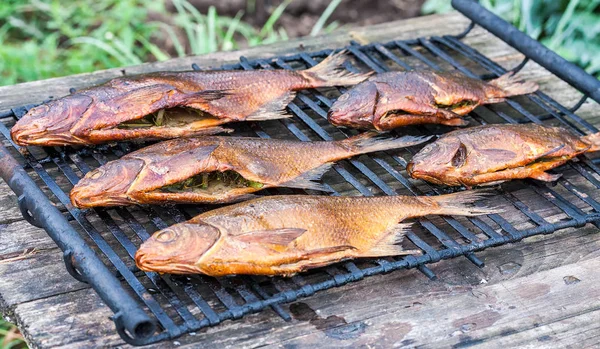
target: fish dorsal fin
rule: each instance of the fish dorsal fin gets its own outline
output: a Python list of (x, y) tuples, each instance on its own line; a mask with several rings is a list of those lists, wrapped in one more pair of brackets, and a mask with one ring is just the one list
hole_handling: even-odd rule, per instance
[(279, 245), (286, 246), (307, 231), (301, 228), (281, 228), (279, 229), (259, 230), (242, 233), (234, 236), (238, 240), (246, 243)]
[(331, 192), (331, 189), (327, 188), (323, 184), (314, 182), (320, 180), (324, 173), (328, 171), (333, 165), (333, 162), (328, 162), (323, 164), (318, 167), (311, 170), (303, 173), (297, 177), (289, 181), (279, 184), (279, 186), (284, 187), (296, 188), (305, 189), (311, 189), (315, 190)]
[(403, 255), (421, 253), (421, 250), (404, 250), (403, 247), (397, 244), (402, 242), (406, 233), (409, 229), (412, 223), (400, 223), (393, 226), (385, 232), (383, 236), (374, 246), (367, 250), (359, 252), (360, 257), (379, 257)]
[(258, 109), (246, 117), (246, 121), (256, 121), (278, 119), (285, 118), (293, 116), (286, 112), (286, 108), (289, 103), (295, 98), (296, 94), (294, 91), (289, 91), (277, 98), (263, 105)]
[(535, 179), (542, 181), (549, 182), (553, 182), (559, 179), (562, 175), (563, 174), (548, 174), (550, 173), (539, 171), (541, 172), (534, 173), (529, 177)]

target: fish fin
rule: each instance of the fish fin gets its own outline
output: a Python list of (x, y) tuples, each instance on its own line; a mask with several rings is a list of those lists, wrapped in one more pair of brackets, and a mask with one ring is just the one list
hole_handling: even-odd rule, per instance
[(334, 263), (349, 259), (354, 257), (355, 253), (349, 253), (349, 255), (343, 256), (331, 256), (334, 254), (339, 252), (350, 251), (356, 251), (355, 247), (348, 245), (343, 245), (339, 246), (334, 246), (310, 250), (303, 253), (303, 258), (306, 262), (298, 264), (298, 271), (304, 271), (308, 269), (323, 267), (328, 266)]
[(582, 138), (583, 141), (590, 144), (592, 146), (585, 152), (591, 152), (600, 151), (600, 132), (592, 134), (588, 135), (587, 135), (583, 137)]
[(248, 243), (279, 245), (286, 246), (307, 231), (301, 228), (280, 228), (282, 229), (261, 230), (246, 232), (236, 235), (235, 238), (243, 242)]
[(507, 99), (503, 97), (486, 97), (485, 104), (492, 104), (501, 103), (505, 101)]
[(304, 173), (293, 179), (289, 181), (279, 184), (279, 186), (284, 187), (305, 189), (309, 189), (330, 192), (333, 191), (322, 184), (314, 181), (320, 180), (324, 173), (328, 171), (332, 167), (334, 163), (333, 162), (329, 162), (323, 164), (320, 166)]
[(553, 182), (557, 180), (561, 177), (562, 177), (562, 174), (550, 174), (546, 172), (538, 172), (530, 175), (530, 179), (531, 178), (542, 181), (549, 182)]
[(421, 253), (421, 250), (406, 250), (398, 244), (402, 242), (406, 233), (410, 230), (411, 223), (397, 223), (385, 232), (383, 238), (377, 242), (377, 244), (365, 251), (358, 252), (359, 257), (380, 257), (402, 255)]
[(545, 153), (544, 153), (537, 158), (541, 158), (540, 159), (551, 155), (564, 148), (565, 146), (565, 144), (562, 144), (550, 150)]
[[(488, 182), (480, 184), (478, 184), (478, 186), (485, 187), (489, 187), (494, 186), (507, 182), (507, 180), (498, 180), (496, 181)], [(468, 189), (472, 189), (468, 186), (463, 184)]]
[[(518, 76), (516, 76), (512, 73), (508, 73), (503, 75), (496, 79), (489, 81), (488, 84), (492, 85), (504, 91), (504, 95), (501, 97), (507, 97), (532, 93), (537, 91), (539, 87), (536, 83), (529, 81), (524, 81)], [(486, 103), (492, 103), (495, 98), (493, 97), (486, 100)]]
[(258, 109), (251, 114), (246, 117), (245, 120), (250, 121), (257, 121), (287, 118), (292, 116), (292, 114), (287, 113), (286, 110), (287, 105), (295, 98), (296, 92), (292, 91), (288, 91), (279, 97), (263, 105)]
[[(344, 251), (349, 250), (356, 250), (356, 248), (350, 245), (342, 245), (340, 246), (334, 246), (317, 249), (307, 251), (304, 255), (304, 257), (309, 258), (317, 258), (325, 256), (330, 254)], [(329, 264), (331, 263), (330, 261)]]
[(343, 65), (348, 58), (348, 50), (344, 50), (338, 53), (330, 55), (314, 67), (298, 72), (312, 82), (312, 87), (345, 86), (357, 84), (367, 79), (374, 72), (364, 73), (354, 73), (347, 70)]
[(449, 119), (440, 121), (440, 125), (441, 124), (448, 126), (468, 126), (469, 122), (461, 118), (452, 118), (454, 119)]
[(504, 211), (494, 207), (478, 207), (474, 206), (474, 203), (484, 198), (494, 194), (494, 190), (472, 190), (470, 191), (464, 191), (450, 194), (426, 197), (425, 199), (434, 201), (438, 206), (437, 210), (430, 213), (445, 215), (455, 215), (472, 216), (499, 213)]
[(354, 155), (392, 149), (402, 148), (417, 145), (427, 141), (433, 137), (433, 135), (429, 136), (406, 136), (395, 138), (378, 133), (369, 131), (337, 142), (340, 145)]
[(220, 99), (230, 94), (225, 90), (203, 90), (196, 92), (186, 94), (187, 103), (200, 103)]

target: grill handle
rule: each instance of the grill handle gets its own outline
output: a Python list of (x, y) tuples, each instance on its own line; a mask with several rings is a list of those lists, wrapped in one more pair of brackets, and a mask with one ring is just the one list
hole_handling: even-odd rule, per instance
[(486, 9), (476, 1), (472, 0), (452, 0), (452, 6), (467, 17), (528, 57), (579, 90), (583, 92), (600, 104), (600, 81), (586, 72), (576, 65), (566, 60), (557, 54), (504, 20)]
[[(126, 292), (120, 283), (93, 251), (71, 226), (59, 210), (51, 204), (48, 199), (17, 161), (13, 158), (5, 147), (0, 144), (0, 175), (20, 199), (19, 204), (21, 211), (29, 217), (28, 221), (34, 221), (35, 225), (45, 229), (50, 236), (62, 251), (68, 251), (70, 260), (84, 281), (88, 282), (115, 314), (113, 319), (119, 332), (126, 331), (133, 341), (149, 337), (156, 331), (156, 324), (141, 308), (139, 304)], [(92, 276), (86, 279), (86, 275)]]

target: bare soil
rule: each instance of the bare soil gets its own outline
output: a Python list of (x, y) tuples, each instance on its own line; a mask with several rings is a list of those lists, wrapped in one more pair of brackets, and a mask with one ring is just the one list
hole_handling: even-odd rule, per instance
[[(341, 25), (358, 26), (369, 25), (418, 16), (424, 0), (343, 0), (327, 22), (338, 21)], [(235, 16), (240, 10), (244, 11), (244, 20), (258, 27), (262, 27), (272, 12), (283, 0), (255, 0), (254, 10), (248, 5), (252, 1), (244, 0), (191, 0), (189, 1), (203, 13), (207, 11), (209, 6), (215, 6), (219, 15)], [(331, 0), (295, 0), (288, 7), (277, 23), (286, 30), (289, 37), (307, 36)]]

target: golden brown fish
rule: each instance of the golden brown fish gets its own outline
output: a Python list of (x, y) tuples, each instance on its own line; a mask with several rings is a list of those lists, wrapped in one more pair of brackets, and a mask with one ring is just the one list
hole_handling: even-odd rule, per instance
[(186, 222), (177, 224), (157, 232), (141, 245), (135, 256), (137, 266), (142, 270), (181, 274), (198, 273), (214, 276), (237, 274), (272, 275), (289, 275), (353, 258), (394, 256), (419, 253), (419, 250), (404, 250), (400, 244), (410, 224), (399, 223), (408, 218), (430, 215), (461, 215), (470, 216), (500, 212), (495, 209), (476, 207), (472, 204), (483, 196), (481, 192), (475, 191), (428, 197), (391, 196), (381, 197), (285, 196), (269, 196), (217, 209), (201, 214)]
[(82, 208), (89, 207), (173, 202), (188, 203), (220, 203), (247, 198), (249, 194), (268, 187), (292, 187), (319, 190), (328, 190), (316, 181), (332, 166), (334, 161), (369, 152), (412, 146), (423, 142), (430, 138), (406, 136), (399, 138), (384, 137), (368, 132), (345, 140), (325, 142), (307, 142), (256, 138), (210, 137), (170, 140), (155, 144), (124, 156), (120, 159), (110, 162), (87, 174), (71, 191), (71, 200), (74, 206)]
[(359, 84), (339, 97), (329, 110), (328, 119), (333, 125), (364, 129), (388, 130), (403, 126), (417, 124), (441, 124), (455, 126), (464, 126), (468, 123), (461, 118), (480, 105), (501, 102), (507, 97), (535, 92), (539, 87), (533, 82), (523, 82), (508, 74), (487, 82), (471, 78), (456, 72), (438, 72), (422, 70), (415, 71), (391, 72), (376, 75)]
[[(327, 58), (315, 67), (300, 71), (279, 70), (182, 72), (165, 72), (117, 78), (102, 85), (81, 90), (76, 93), (31, 109), (11, 130), (12, 139), (19, 145), (36, 145), (47, 146), (77, 144), (87, 145), (134, 139), (163, 139), (211, 134), (225, 131), (219, 125), (235, 121), (276, 119), (286, 117), (285, 108), (294, 97), (297, 90), (329, 86), (352, 85), (364, 80), (370, 74), (354, 74), (341, 67), (346, 58), (345, 52)], [(188, 111), (171, 112), (169, 108), (183, 108)]]
[(572, 134), (564, 128), (529, 124), (520, 125), (500, 124), (498, 125), (487, 125), (458, 130), (446, 134), (417, 153), (407, 166), (408, 173), (414, 178), (422, 179), (433, 183), (454, 186), (464, 185), (468, 187), (479, 185), (492, 185), (512, 179), (532, 178), (544, 181), (553, 181), (561, 177), (544, 172), (561, 165), (579, 154), (600, 150), (600, 133), (580, 137)]

